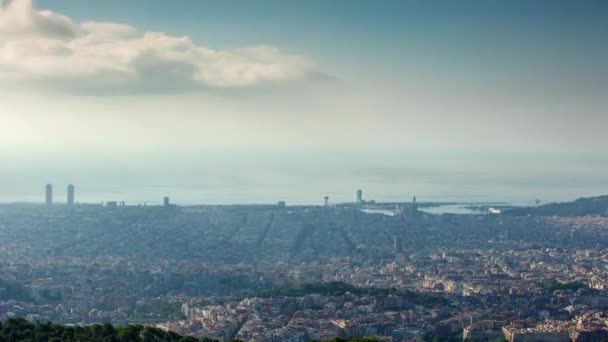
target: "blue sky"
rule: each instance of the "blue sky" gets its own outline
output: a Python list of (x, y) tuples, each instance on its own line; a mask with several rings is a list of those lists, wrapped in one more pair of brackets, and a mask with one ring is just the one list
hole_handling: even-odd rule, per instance
[[(170, 184), (170, 172), (207, 164), (219, 155), (226, 156), (212, 174), (224, 174), (221, 189), (233, 179), (263, 196), (255, 180), (280, 179), (276, 172), (283, 160), (290, 160), (294, 182), (319, 181), (318, 193), (337, 181), (311, 171), (318, 165), (330, 165), (334, 173), (350, 174), (335, 193), (347, 193), (351, 187), (377, 188), (378, 197), (412, 197), (399, 186), (415, 188), (418, 194), (446, 198), (489, 196), (512, 189), (510, 198), (548, 197), (559, 199), (600, 193), (608, 185), (600, 172), (608, 163), (605, 150), (608, 96), (608, 4), (604, 1), (319, 1), (124, 1), (34, 0), (5, 0), (0, 12), (0, 118), (0, 155), (17, 165), (0, 180), (11, 186), (11, 178), (22, 166), (40, 169), (23, 180), (36, 193), (35, 184), (76, 177), (60, 166), (88, 159), (80, 174), (95, 174), (101, 169), (168, 167), (145, 182)], [(274, 185), (281, 192), (289, 192), (290, 178)], [(252, 179), (237, 173), (251, 167)], [(418, 182), (399, 178), (410, 173)], [(108, 163), (86, 169), (100, 159)], [(115, 175), (105, 180), (112, 185), (119, 176)], [(232, 160), (248, 160), (246, 167)], [(194, 175), (184, 174), (182, 179), (195, 179)]]
[(442, 68), (455, 71), (470, 70), (479, 62), (500, 64), (507, 68), (537, 67), (543, 65), (570, 66), (605, 61), (607, 50), (604, 38), (608, 32), (608, 4), (602, 1), (386, 1), (379, 2), (358, 0), (352, 1), (202, 1), (192, 0), (180, 1), (178, 5), (159, 0), (143, 1), (105, 1), (93, 4), (74, 0), (38, 1), (40, 8), (50, 8), (79, 20), (91, 20), (123, 22), (145, 30), (166, 32), (178, 36), (187, 35), (199, 42), (218, 48), (232, 48), (255, 44), (270, 44), (326, 61), (333, 66), (348, 65), (354, 70), (370, 70), (393, 74), (396, 66), (407, 67), (407, 61), (428, 68)]

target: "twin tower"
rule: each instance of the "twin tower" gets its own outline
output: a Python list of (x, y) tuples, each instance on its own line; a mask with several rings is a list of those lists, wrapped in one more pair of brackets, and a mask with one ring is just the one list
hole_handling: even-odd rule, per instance
[[(46, 185), (45, 194), (45, 202), (47, 206), (49, 206), (53, 204), (53, 187), (50, 183)], [(67, 188), (67, 205), (71, 206), (75, 204), (75, 188), (74, 186), (70, 184)]]

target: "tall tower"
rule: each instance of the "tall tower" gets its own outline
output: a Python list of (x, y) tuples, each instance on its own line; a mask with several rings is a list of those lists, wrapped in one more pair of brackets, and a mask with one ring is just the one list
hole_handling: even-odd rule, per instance
[(75, 201), (75, 189), (74, 185), (70, 184), (67, 188), (67, 204), (70, 206), (74, 205)]
[(363, 202), (362, 191), (363, 190), (359, 189), (356, 192), (356, 202), (360, 204), (361, 203)]
[(167, 195), (165, 198), (164, 196), (163, 203), (164, 207), (169, 207), (170, 205), (170, 199)]
[(325, 196), (324, 199), (324, 206), (327, 208), (329, 204), (329, 196)]
[(45, 202), (47, 206), (49, 206), (53, 204), (53, 189), (51, 184), (47, 184), (46, 186), (45, 193)]

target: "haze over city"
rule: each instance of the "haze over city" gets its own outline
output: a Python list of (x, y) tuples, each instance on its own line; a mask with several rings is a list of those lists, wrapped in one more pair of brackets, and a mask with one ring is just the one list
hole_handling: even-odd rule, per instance
[(99, 342), (593, 342), (608, 341), (608, 115), (608, 2), (596, 0), (424, 0), (103, 0), (0, 0), (0, 342), (40, 341)]
[(0, 111), (1, 201), (39, 201), (41, 185), (78, 183), (84, 200), (96, 202), (112, 197), (136, 202), (153, 201), (167, 192), (183, 203), (220, 203), (273, 202), (280, 197), (296, 203), (318, 203), (325, 192), (342, 201), (351, 198), (353, 189), (362, 186), (377, 199), (400, 200), (416, 195), (436, 200), (504, 200), (527, 204), (536, 198), (566, 201), (582, 195), (597, 195), (608, 185), (603, 171), (608, 165), (605, 130), (607, 89), (606, 6), (602, 1), (498, 2), (387, 1), (380, 4), (364, 1), (314, 1), (291, 3), (260, 1), (233, 6), (219, 1), (187, 1), (175, 6), (162, 1), (108, 1), (92, 4), (72, 0), (46, 1), (4, 0), (0, 14)]

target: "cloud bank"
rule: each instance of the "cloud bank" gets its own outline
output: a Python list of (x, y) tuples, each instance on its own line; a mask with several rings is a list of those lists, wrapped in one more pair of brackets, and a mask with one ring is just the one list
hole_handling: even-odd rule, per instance
[(233, 50), (219, 50), (199, 45), (186, 37), (178, 37), (159, 32), (142, 32), (128, 25), (105, 22), (75, 22), (68, 17), (51, 11), (35, 9), (31, 0), (0, 0), (0, 81), (32, 83), (36, 85), (73, 91), (84, 91), (111, 92), (119, 90), (152, 91), (182, 91), (200, 88), (240, 88), (312, 80), (327, 77), (315, 64), (304, 57), (286, 54), (271, 46), (256, 46)]

